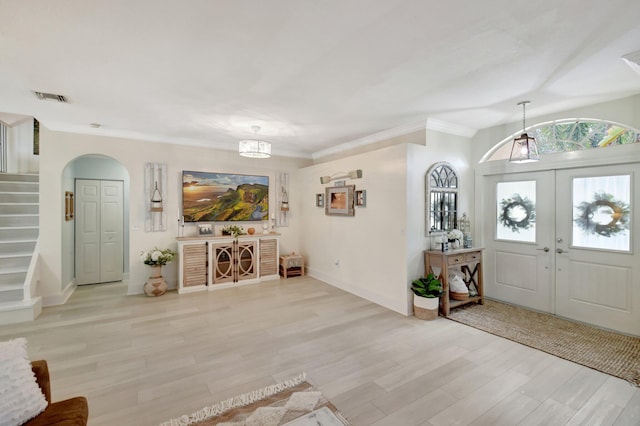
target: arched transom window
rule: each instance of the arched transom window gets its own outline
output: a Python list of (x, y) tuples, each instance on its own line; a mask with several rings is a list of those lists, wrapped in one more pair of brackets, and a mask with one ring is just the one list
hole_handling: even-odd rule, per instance
[(426, 229), (430, 231), (446, 231), (452, 229), (457, 228), (458, 184), (458, 177), (455, 171), (451, 165), (447, 163), (437, 163), (429, 169), (426, 178), (426, 195), (425, 199), (427, 200), (426, 212), (427, 220)]
[[(525, 129), (527, 133), (535, 138), (538, 145), (539, 154), (548, 154), (606, 147), (616, 145), (622, 145), (640, 142), (640, 131), (618, 123), (602, 120), (573, 118), (541, 123)], [(518, 132), (506, 138), (495, 146), (482, 158), (481, 162), (509, 159), (513, 138), (520, 135), (522, 131)]]

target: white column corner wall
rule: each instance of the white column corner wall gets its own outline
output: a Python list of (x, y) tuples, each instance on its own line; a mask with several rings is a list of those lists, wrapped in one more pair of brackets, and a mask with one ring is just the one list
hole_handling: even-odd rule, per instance
[(7, 129), (8, 144), (7, 145), (7, 173), (38, 173), (39, 169), (39, 156), (33, 153), (33, 148), (34, 136), (33, 132), (34, 128), (33, 122), (33, 118), (29, 118), (15, 124)]
[(429, 240), (426, 236), (425, 203), (425, 176), (430, 166), (430, 156), (426, 147), (417, 145), (407, 145), (407, 167), (406, 186), (407, 214), (406, 251), (407, 277), (406, 294), (407, 312), (413, 312), (413, 298), (410, 283), (415, 279), (424, 276), (424, 250), (428, 248)]

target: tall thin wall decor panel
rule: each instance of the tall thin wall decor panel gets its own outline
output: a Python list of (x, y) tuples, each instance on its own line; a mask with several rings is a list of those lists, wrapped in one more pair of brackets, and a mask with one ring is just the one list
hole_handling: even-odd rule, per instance
[(167, 186), (167, 165), (158, 163), (146, 163), (145, 168), (145, 185), (144, 189), (145, 211), (145, 231), (150, 232), (161, 232), (167, 230), (166, 196)]
[[(287, 173), (281, 172), (276, 177), (276, 210), (275, 214), (277, 227), (289, 227), (289, 217), (290, 213), (289, 208), (289, 177)], [(285, 203), (287, 210), (283, 210), (283, 200)]]

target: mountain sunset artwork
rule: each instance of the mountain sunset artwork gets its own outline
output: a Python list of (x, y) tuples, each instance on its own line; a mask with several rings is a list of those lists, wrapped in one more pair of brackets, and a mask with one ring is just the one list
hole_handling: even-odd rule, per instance
[(185, 222), (249, 221), (258, 221), (268, 219), (268, 204), (269, 182), (268, 176), (260, 176), (190, 171), (183, 171), (183, 214)]

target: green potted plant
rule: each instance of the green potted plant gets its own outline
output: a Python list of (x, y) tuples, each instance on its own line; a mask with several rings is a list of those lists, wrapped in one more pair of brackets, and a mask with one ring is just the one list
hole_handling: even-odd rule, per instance
[(427, 276), (417, 279), (412, 282), (411, 288), (414, 294), (413, 302), (414, 306), (414, 314), (418, 319), (430, 320), (434, 319), (438, 316), (439, 300), (440, 296), (442, 296), (442, 282), (433, 273), (429, 273)]
[(242, 226), (232, 225), (228, 225), (222, 228), (222, 235), (232, 235), (234, 239), (235, 238), (236, 238), (240, 235), (245, 235), (244, 229)]

